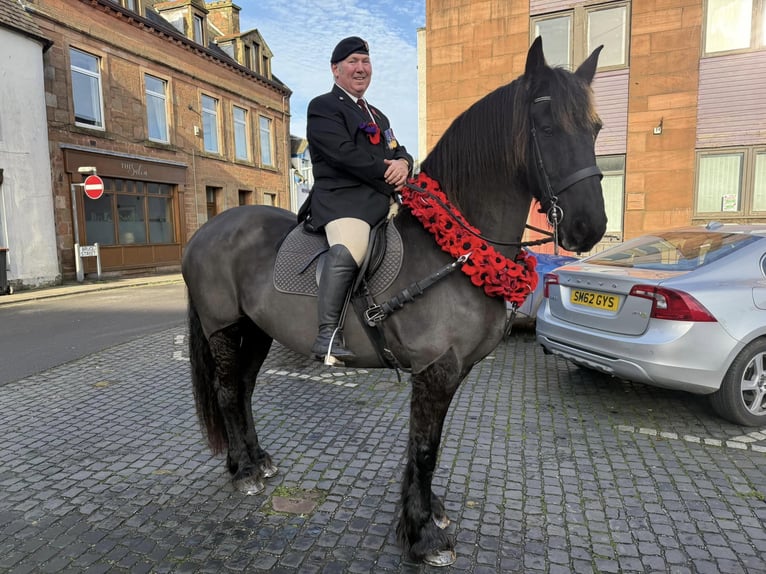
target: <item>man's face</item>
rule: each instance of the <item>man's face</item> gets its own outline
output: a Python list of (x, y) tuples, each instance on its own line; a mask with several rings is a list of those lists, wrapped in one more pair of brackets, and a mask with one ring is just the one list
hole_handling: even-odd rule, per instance
[(372, 74), (372, 67), (369, 55), (361, 54), (351, 54), (345, 59), (332, 65), (332, 70), (336, 83), (350, 93), (358, 98), (362, 97), (369, 86)]

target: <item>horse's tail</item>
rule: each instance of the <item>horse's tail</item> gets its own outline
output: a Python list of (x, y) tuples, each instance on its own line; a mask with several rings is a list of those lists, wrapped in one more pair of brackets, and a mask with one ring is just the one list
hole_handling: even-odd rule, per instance
[(219, 407), (215, 389), (215, 362), (207, 339), (203, 331), (201, 322), (193, 301), (189, 297), (188, 312), (189, 352), (194, 396), (198, 418), (211, 450), (215, 454), (221, 454), (227, 447), (227, 438), (222, 414)]

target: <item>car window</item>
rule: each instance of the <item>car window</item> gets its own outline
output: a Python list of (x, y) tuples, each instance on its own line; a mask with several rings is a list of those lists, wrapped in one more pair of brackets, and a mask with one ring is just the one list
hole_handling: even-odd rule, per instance
[(588, 263), (623, 267), (675, 271), (692, 270), (727, 256), (748, 244), (762, 239), (763, 237), (739, 233), (715, 233), (707, 231), (680, 231), (662, 233), (662, 235), (648, 236), (632, 241), (588, 258)]

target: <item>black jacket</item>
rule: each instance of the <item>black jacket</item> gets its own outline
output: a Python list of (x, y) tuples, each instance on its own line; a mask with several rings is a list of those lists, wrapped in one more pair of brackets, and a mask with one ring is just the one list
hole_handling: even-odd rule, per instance
[(368, 105), (380, 132), (380, 141), (376, 144), (371, 143), (369, 134), (362, 127), (370, 122), (370, 117), (341, 89), (335, 84), (330, 92), (316, 97), (308, 104), (307, 133), (314, 178), (310, 208), (313, 227), (319, 228), (328, 222), (341, 217), (352, 217), (364, 220), (373, 225), (386, 215), (394, 188), (383, 181), (387, 166), (383, 160), (405, 158), (412, 169), (413, 160), (404, 147), (398, 144), (391, 150), (384, 134), (390, 127), (388, 118), (378, 109)]

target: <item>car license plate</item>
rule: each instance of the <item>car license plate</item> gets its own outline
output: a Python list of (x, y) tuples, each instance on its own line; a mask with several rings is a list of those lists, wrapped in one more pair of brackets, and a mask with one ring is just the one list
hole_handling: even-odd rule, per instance
[(621, 296), (578, 289), (572, 289), (570, 297), (571, 303), (609, 311), (617, 311)]

